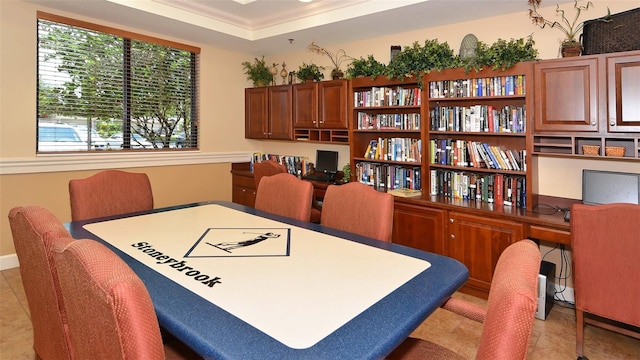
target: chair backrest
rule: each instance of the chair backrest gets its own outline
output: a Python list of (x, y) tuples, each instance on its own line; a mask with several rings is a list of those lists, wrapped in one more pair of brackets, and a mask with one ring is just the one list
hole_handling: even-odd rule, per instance
[(369, 186), (356, 182), (352, 182), (342, 185), (331, 185), (327, 188), (323, 202), (321, 217), (321, 224), (330, 227), (385, 241), (391, 241), (393, 225), (394, 199), (392, 195), (376, 191)]
[(147, 289), (139, 278), (124, 261), (103, 245), (93, 240), (76, 240), (62, 248), (56, 248), (54, 258), (59, 276), (62, 293), (67, 311), (69, 332), (75, 359), (165, 359), (165, 354), (156, 314)]
[(11, 209), (8, 216), (16, 252), (20, 265), (20, 271), (24, 288), (26, 295), (33, 327), (34, 350), (41, 359), (71, 359), (71, 353), (66, 325), (66, 316), (59, 286), (58, 277), (53, 260), (53, 248), (56, 242), (65, 245), (70, 241), (70, 235), (61, 222), (50, 212), (46, 209), (38, 206), (24, 206)]
[(151, 185), (148, 176), (143, 173), (133, 173), (117, 170), (105, 170), (87, 178), (69, 180), (69, 189), (72, 220), (75, 221), (134, 212), (153, 209), (153, 197)]
[(286, 173), (288, 172), (285, 166), (276, 162), (272, 160), (265, 160), (265, 161), (254, 163), (253, 167), (254, 179), (255, 185), (257, 190), (260, 180), (265, 176), (270, 176), (281, 173)]
[(577, 204), (572, 206), (571, 215), (571, 244), (573, 252), (574, 287), (576, 308), (599, 316), (640, 327), (640, 270), (640, 263), (638, 257), (640, 253), (640, 205), (617, 203), (616, 204), (592, 205)]
[(286, 173), (281, 173), (275, 175), (263, 177), (258, 186), (256, 195), (255, 208), (259, 210), (308, 222), (310, 220), (311, 206), (313, 195), (313, 185), (309, 182), (301, 180), (290, 174)]
[(532, 330), (537, 304), (537, 292), (541, 255), (537, 246), (532, 240), (521, 240), (507, 247), (498, 259), (491, 285), (484, 324), (476, 359), (507, 360), (526, 359), (527, 352)]

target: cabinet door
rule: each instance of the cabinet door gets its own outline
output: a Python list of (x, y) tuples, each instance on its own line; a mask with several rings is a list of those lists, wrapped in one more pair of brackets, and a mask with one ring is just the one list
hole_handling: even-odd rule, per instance
[(488, 293), (496, 264), (500, 255), (510, 244), (523, 238), (523, 225), (515, 222), (488, 218), (450, 211), (448, 227), (449, 238), (445, 242), (445, 255), (456, 259), (466, 265), (469, 271), (469, 279), (466, 285), (467, 289), (478, 294)]
[(262, 87), (260, 88), (249, 88), (245, 89), (245, 138), (260, 139), (264, 139), (268, 137), (268, 87)]
[(317, 83), (313, 82), (293, 85), (293, 120), (294, 128), (314, 128), (318, 127), (317, 121), (318, 113), (318, 100)]
[(320, 82), (318, 86), (319, 98), (319, 127), (323, 128), (338, 129), (347, 129), (347, 80), (334, 80), (332, 81), (328, 81)]
[(633, 56), (607, 57), (608, 106), (608, 131), (613, 132), (640, 132), (640, 55)]
[(422, 250), (439, 254), (444, 254), (444, 231), (445, 211), (412, 204), (405, 204), (396, 202), (394, 206), (394, 220), (392, 242)]
[(292, 119), (292, 85), (282, 85), (269, 87), (269, 105), (268, 110), (269, 116), (268, 139), (293, 140)]
[(535, 87), (534, 96), (535, 108), (534, 131), (594, 131), (598, 130), (597, 59), (592, 57), (587, 59), (567, 60), (534, 63), (534, 75)]
[(232, 202), (252, 207), (254, 207), (255, 203), (256, 191), (253, 177), (242, 176), (233, 173), (232, 178)]

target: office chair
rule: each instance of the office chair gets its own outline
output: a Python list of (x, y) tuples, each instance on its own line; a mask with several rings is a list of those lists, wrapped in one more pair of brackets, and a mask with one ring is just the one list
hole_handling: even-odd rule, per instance
[[(597, 326), (640, 339), (640, 333), (636, 331), (640, 326), (640, 264), (637, 259), (640, 252), (639, 232), (640, 228), (640, 205), (617, 203), (616, 204), (594, 205), (574, 204), (571, 211), (571, 237), (576, 318), (576, 350), (578, 358), (584, 358), (583, 344), (585, 323)], [(635, 331), (624, 325), (625, 324), (636, 326)], [(616, 321), (614, 323), (605, 319)]]
[(342, 185), (331, 185), (326, 189), (321, 217), (321, 224), (330, 227), (389, 242), (391, 241), (393, 225), (394, 199), (392, 195), (375, 191), (372, 187), (357, 182), (352, 182)]
[(256, 209), (308, 222), (310, 220), (311, 206), (313, 194), (313, 185), (309, 182), (301, 180), (290, 174), (284, 173), (262, 177), (257, 189), (255, 205)]
[[(461, 299), (451, 298), (442, 307), (484, 324), (476, 359), (489, 360), (507, 360), (526, 359), (527, 352), (537, 305), (537, 295), (538, 277), (541, 255), (536, 244), (530, 240), (522, 240), (508, 246), (498, 260), (491, 286), (486, 309), (478, 305), (469, 303)], [(421, 339), (408, 338), (389, 355), (387, 359), (463, 359), (465, 358), (444, 347)]]
[(153, 209), (153, 197), (151, 185), (148, 176), (143, 173), (133, 173), (117, 170), (105, 170), (87, 178), (69, 180), (69, 189), (72, 220), (75, 221), (108, 216)]
[[(259, 183), (262, 178), (266, 176), (270, 176), (281, 173), (288, 173), (287, 169), (284, 165), (280, 164), (275, 161), (271, 160), (268, 160), (257, 163), (254, 163), (253, 168), (255, 185), (257, 190)], [(316, 223), (320, 222), (321, 215), (321, 211), (319, 206), (314, 198), (311, 205), (310, 214), (309, 221)]]
[(65, 309), (59, 287), (58, 277), (53, 260), (53, 248), (55, 243), (60, 243), (62, 247), (71, 241), (70, 235), (61, 222), (50, 212), (46, 209), (38, 206), (24, 206), (11, 209), (8, 216), (16, 252), (19, 261), (22, 280), (28, 303), (33, 330), (34, 350), (40, 359), (72, 359)]
[(200, 357), (185, 346), (174, 349), (171, 344), (164, 346), (153, 304), (145, 286), (139, 278), (123, 260), (105, 246), (93, 240), (76, 240), (65, 246), (56, 246), (54, 257), (60, 281), (60, 287), (67, 312), (69, 333), (75, 359), (121, 359), (125, 360), (144, 359), (195, 359)]

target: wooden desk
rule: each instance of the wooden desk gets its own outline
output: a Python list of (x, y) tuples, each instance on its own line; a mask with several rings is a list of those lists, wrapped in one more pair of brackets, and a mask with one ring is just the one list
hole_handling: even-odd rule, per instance
[[(324, 227), (269, 214), (241, 205), (223, 202), (192, 204), (127, 215), (69, 223), (69, 229), (74, 238), (92, 238), (107, 245), (131, 266), (148, 288), (161, 326), (207, 359), (382, 359), (401, 342), (432, 312), (463, 284), (467, 277), (467, 269), (459, 262), (449, 258)], [(227, 244), (248, 228), (268, 230), (270, 234), (290, 234), (284, 242), (261, 242), (246, 253), (237, 253)], [(255, 248), (268, 243), (260, 252)], [(251, 235), (239, 235), (243, 239)]]

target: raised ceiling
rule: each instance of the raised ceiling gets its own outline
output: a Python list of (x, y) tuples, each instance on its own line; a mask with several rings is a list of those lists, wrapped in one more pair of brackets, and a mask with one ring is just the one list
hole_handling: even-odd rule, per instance
[(527, 3), (523, 0), (318, 0), (305, 3), (295, 0), (26, 0), (48, 7), (171, 36), (200, 44), (207, 44), (258, 56), (302, 49), (312, 41), (322, 45), (347, 42), (491, 16), (517, 12), (522, 12), (522, 20), (526, 23)]

